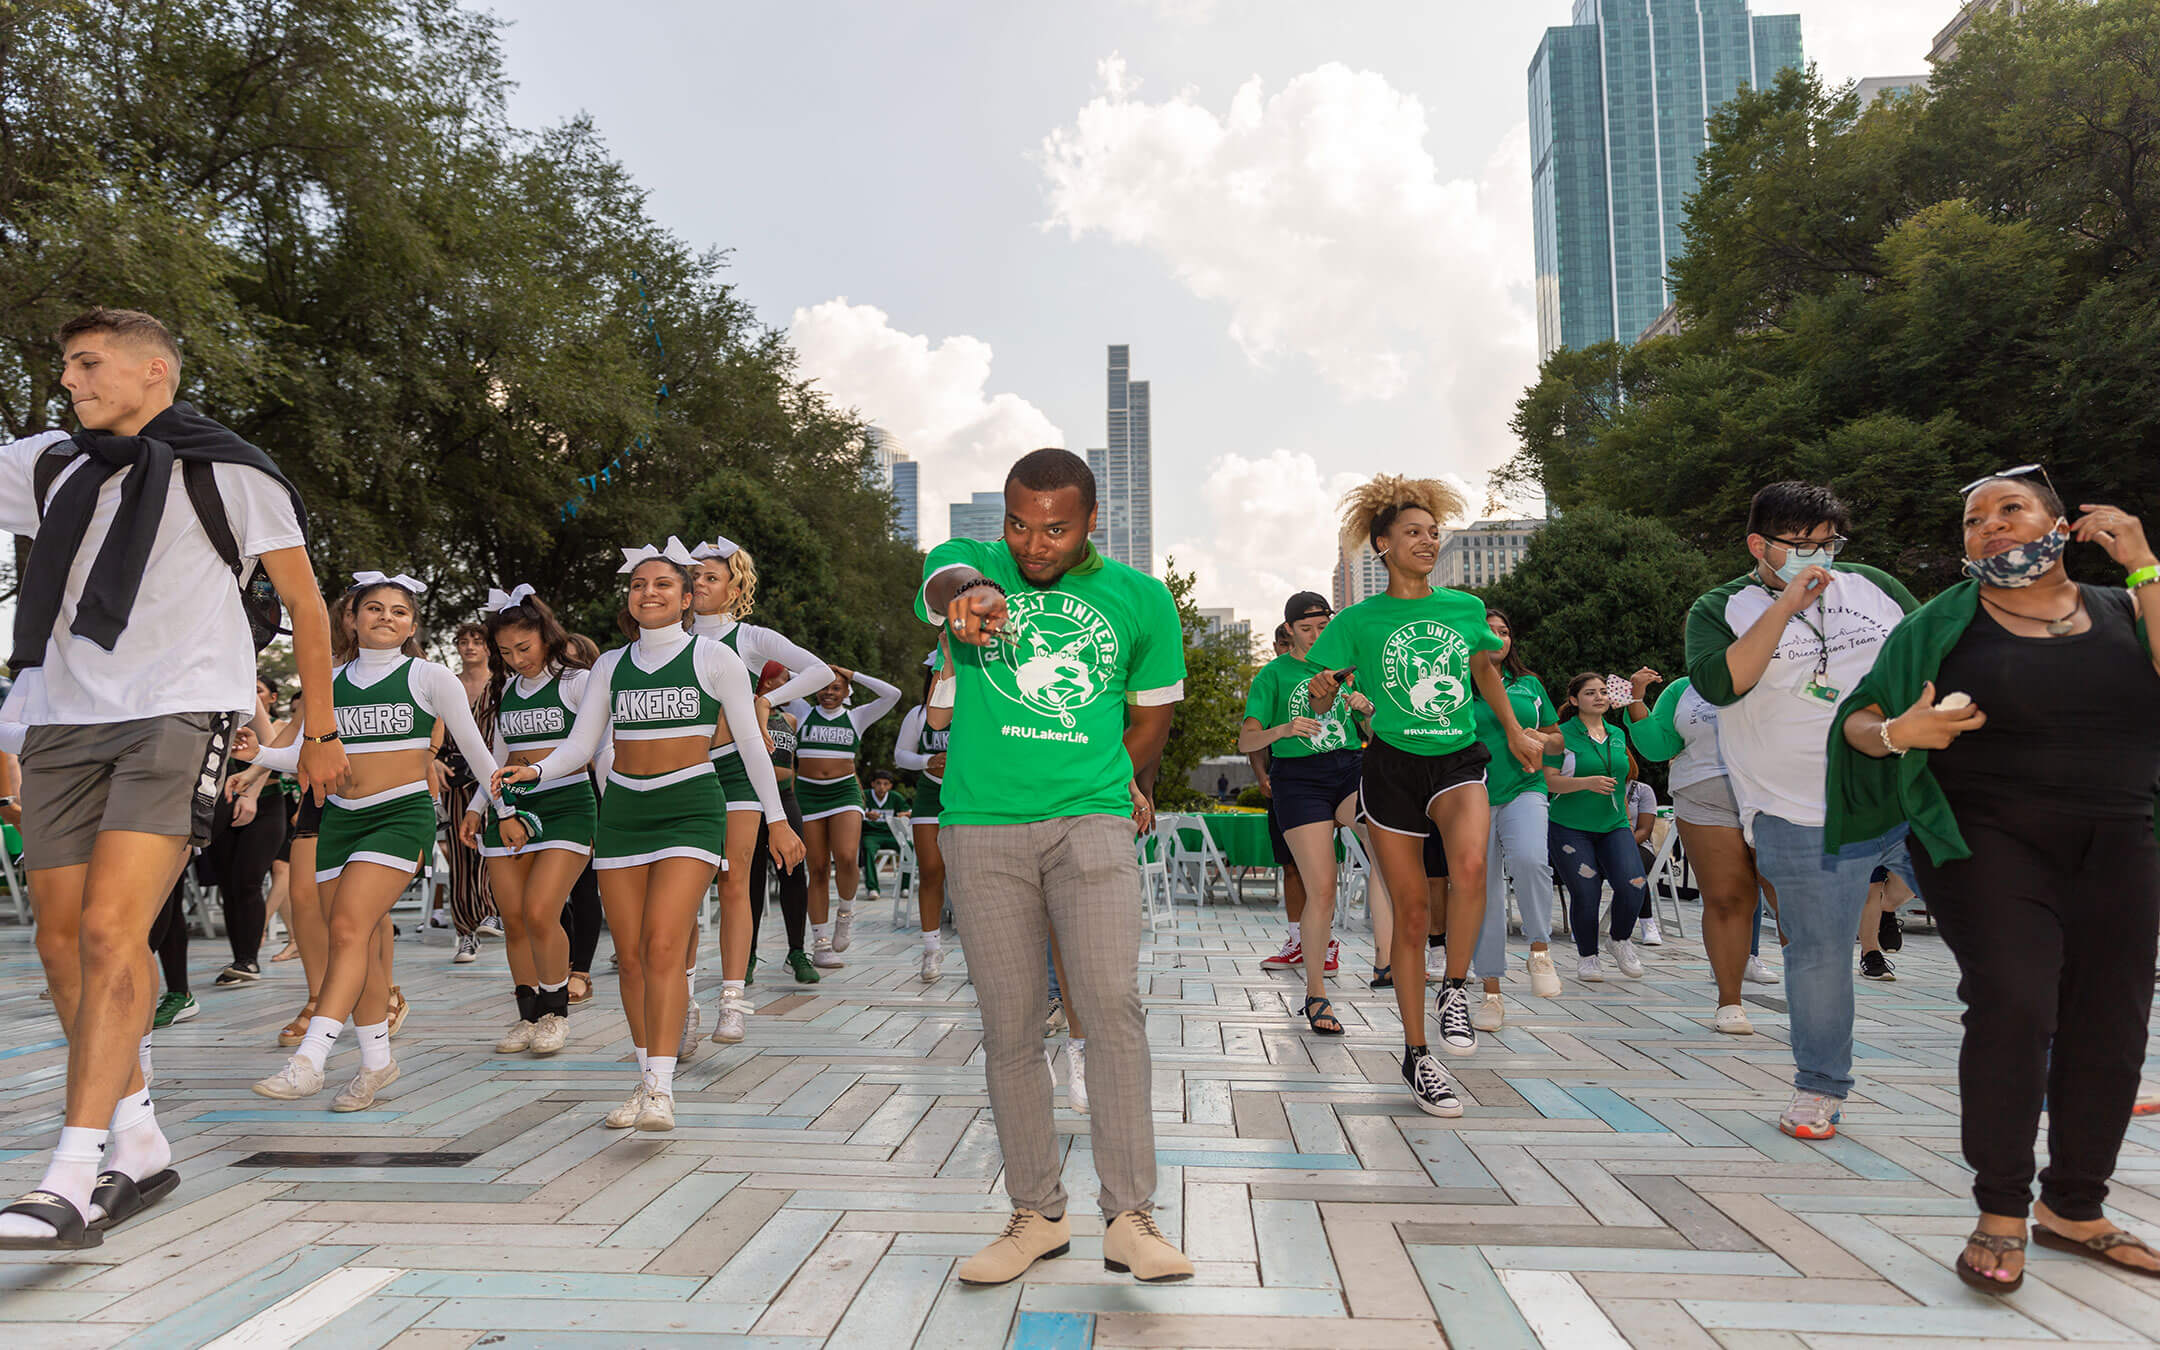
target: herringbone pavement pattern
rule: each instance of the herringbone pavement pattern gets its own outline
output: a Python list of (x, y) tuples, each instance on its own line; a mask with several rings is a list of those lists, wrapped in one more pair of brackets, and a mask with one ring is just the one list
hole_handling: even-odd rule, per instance
[[(1860, 1089), (1835, 1142), (1802, 1144), (1774, 1130), (1789, 1071), (1777, 988), (1756, 991), (1752, 1039), (1712, 1034), (1706, 963), (1692, 940), (1649, 950), (1647, 979), (1568, 987), (1548, 1002), (1510, 979), (1507, 1027), (1455, 1065), (1471, 1109), (1455, 1122), (1419, 1115), (1398, 1086), (1393, 1002), (1362, 987), (1369, 946), (1347, 943), (1337, 1005), (1350, 1035), (1321, 1042), (1296, 1019), (1297, 982), (1258, 968), (1283, 933), (1278, 915), (1260, 905), (1183, 908), (1143, 951), (1162, 1175), (1161, 1222), (1199, 1264), (1193, 1284), (1147, 1289), (1101, 1268), (1099, 1220), (1076, 1207), (1074, 1251), (1002, 1290), (961, 1289), (951, 1267), (1003, 1223), (998, 1154), (982, 1087), (975, 1008), (956, 949), (939, 985), (914, 979), (914, 943), (873, 907), (841, 972), (800, 989), (767, 959), (750, 1041), (706, 1051), (679, 1076), (679, 1129), (663, 1137), (606, 1131), (597, 1117), (628, 1091), (627, 1038), (605, 970), (563, 1056), (542, 1062), (490, 1053), (511, 1006), (500, 950), (455, 968), (443, 948), (402, 943), (400, 980), (417, 1009), (395, 1046), (404, 1074), (375, 1110), (349, 1115), (252, 1097), (247, 1085), (281, 1061), (273, 1036), (301, 999), (296, 965), (233, 992), (208, 988), (222, 943), (200, 945), (202, 1017), (159, 1035), (155, 1092), (185, 1178), (182, 1190), (87, 1254), (0, 1258), (0, 1316), (23, 1346), (608, 1346), (1073, 1346), (1674, 1347), (1679, 1350), (2153, 1344), (2160, 1335), (2160, 1286), (2037, 1250), (2025, 1290), (2004, 1303), (1965, 1290), (1946, 1267), (1969, 1223), (1967, 1179), (1957, 1155), (1954, 974), (1939, 942), (1922, 929), (1909, 938), (1896, 983), (1861, 985)], [(64, 1055), (26, 933), (0, 933), (0, 1188), (26, 1189), (58, 1123)], [(2160, 1243), (2160, 1117), (2134, 1125), (2114, 1197), (2118, 1218)], [(1062, 1110), (1072, 1194), (1094, 1192), (1085, 1118)], [(334, 1085), (355, 1066), (349, 1036), (331, 1065)]]

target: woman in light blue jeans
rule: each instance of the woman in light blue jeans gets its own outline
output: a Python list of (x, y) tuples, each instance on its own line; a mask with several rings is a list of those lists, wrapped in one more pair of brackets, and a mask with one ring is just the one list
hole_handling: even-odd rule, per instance
[[(1507, 751), (1505, 736), (1492, 709), (1480, 698), (1473, 705), (1477, 735), (1494, 756), (1487, 770), (1487, 790), (1492, 809), (1486, 876), (1486, 906), (1474, 953), (1473, 972), (1483, 980), (1483, 996), (1472, 1017), (1475, 1030), (1497, 1031), (1505, 1022), (1499, 981), (1506, 970), (1507, 895), (1511, 875), (1529, 950), (1525, 966), (1533, 997), (1558, 997), (1562, 986), (1548, 951), (1554, 903), (1554, 887), (1548, 840), (1549, 796), (1542, 771), (1523, 771)], [(1535, 674), (1528, 669), (1513, 642), (1510, 623), (1502, 612), (1488, 607), (1487, 620), (1493, 632), (1508, 644), (1500, 654), (1504, 685), (1519, 724), (1545, 737), (1549, 753), (1561, 749), (1557, 712)]]

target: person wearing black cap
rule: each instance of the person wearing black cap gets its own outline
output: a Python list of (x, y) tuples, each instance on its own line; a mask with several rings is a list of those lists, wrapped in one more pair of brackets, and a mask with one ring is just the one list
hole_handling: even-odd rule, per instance
[[(1276, 810), (1273, 794), (1271, 754), (1263, 747), (1246, 753), (1258, 786), (1268, 802), (1267, 815), (1270, 849), (1278, 871), (1288, 927), (1281, 949), (1261, 962), (1261, 969), (1270, 971), (1302, 966), (1301, 920), (1305, 901), (1305, 892)], [(1294, 646), (1288, 623), (1279, 624), (1273, 634), (1273, 654), (1279, 657), (1291, 652)]]
[(1252, 680), (1237, 748), (1245, 754), (1266, 747), (1273, 756), (1272, 783), (1276, 814), (1306, 887), (1300, 938), (1308, 993), (1302, 1010), (1312, 1030), (1319, 1035), (1342, 1035), (1343, 1028), (1324, 992), (1324, 977), (1338, 965), (1339, 949), (1331, 934), (1335, 895), (1334, 835), (1337, 825), (1355, 825), (1363, 752), (1353, 713), (1369, 713), (1372, 705), (1357, 692), (1336, 700), (1328, 710), (1316, 713), (1309, 705), (1307, 687), (1321, 668), (1305, 656), (1333, 616), (1326, 599), (1310, 591), (1293, 595), (1284, 608), (1293, 648), (1261, 669)]

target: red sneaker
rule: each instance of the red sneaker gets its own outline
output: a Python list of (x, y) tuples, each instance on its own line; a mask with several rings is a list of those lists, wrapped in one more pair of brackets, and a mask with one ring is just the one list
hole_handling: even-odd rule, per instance
[(1338, 940), (1331, 939), (1328, 945), (1324, 969), (1325, 974), (1334, 974), (1339, 969), (1340, 945)]
[(1301, 942), (1298, 937), (1292, 936), (1286, 940), (1281, 949), (1274, 955), (1264, 959), (1261, 963), (1263, 969), (1279, 969), (1301, 965), (1303, 957)]

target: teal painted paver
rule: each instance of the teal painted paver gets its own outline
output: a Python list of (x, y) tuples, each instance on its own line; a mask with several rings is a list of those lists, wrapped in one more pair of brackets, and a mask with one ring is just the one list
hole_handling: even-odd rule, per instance
[(1407, 1250), (1451, 1346), (1474, 1346), (1481, 1350), (1544, 1350), (1481, 1252), (1471, 1247), (1436, 1246), (1410, 1243)]
[(1012, 1343), (1012, 1350), (1090, 1350), (1094, 1343), (1094, 1317), (1088, 1314), (1025, 1312), (1020, 1314)]

